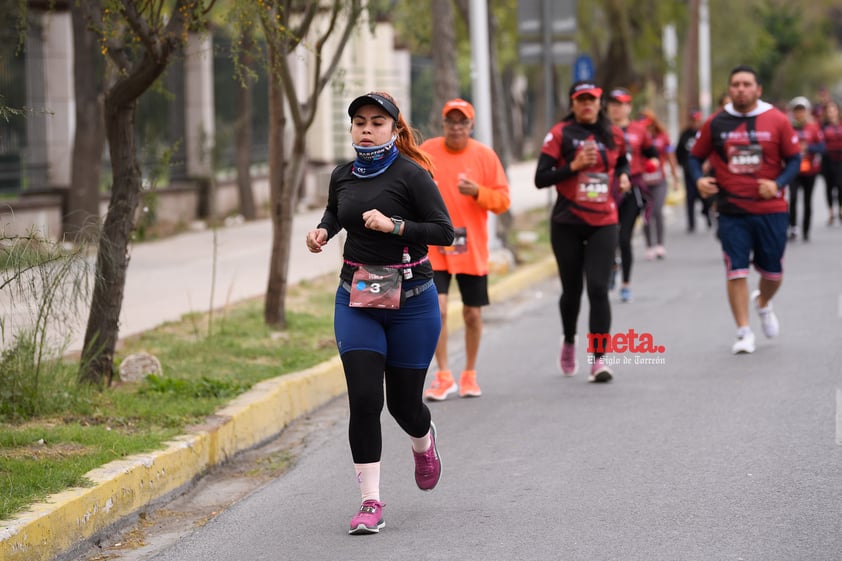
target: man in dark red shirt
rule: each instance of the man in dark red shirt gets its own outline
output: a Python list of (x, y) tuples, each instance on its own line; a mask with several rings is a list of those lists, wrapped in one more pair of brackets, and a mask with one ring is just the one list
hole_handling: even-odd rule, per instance
[[(691, 174), (700, 194), (706, 197), (715, 196), (719, 215), (719, 233), (727, 270), (727, 290), (729, 302), (737, 327), (737, 339), (732, 348), (733, 354), (752, 353), (755, 349), (755, 339), (749, 324), (749, 291), (747, 278), (751, 261), (760, 275), (759, 287), (751, 295), (760, 316), (764, 334), (770, 338), (779, 335), (779, 324), (770, 302), (782, 283), (782, 261), (787, 239), (788, 213), (784, 189), (798, 175), (801, 156), (799, 138), (786, 115), (760, 99), (762, 88), (753, 69), (747, 66), (738, 66), (731, 71), (728, 92), (732, 101), (705, 122), (690, 155)], [(713, 176), (702, 176), (702, 163), (708, 157), (710, 162)]]

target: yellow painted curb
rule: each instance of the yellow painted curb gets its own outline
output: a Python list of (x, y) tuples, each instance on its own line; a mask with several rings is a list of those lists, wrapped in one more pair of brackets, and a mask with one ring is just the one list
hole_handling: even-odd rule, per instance
[[(34, 505), (30, 510), (9, 521), (0, 521), (0, 561), (47, 561), (80, 548), (89, 540), (113, 525), (184, 489), (210, 468), (275, 436), (293, 420), (317, 408), (347, 391), (340, 359), (337, 357), (301, 372), (281, 376), (261, 382), (217, 412), (203, 425), (169, 443), (165, 450), (137, 455), (109, 463), (86, 474), (95, 485), (90, 488), (75, 488), (50, 496), (47, 502)], [(491, 301), (501, 301), (512, 297), (529, 285), (544, 280), (556, 271), (555, 260), (551, 257), (536, 264), (516, 270), (488, 289)], [(448, 307), (448, 329), (455, 331), (463, 326), (460, 302), (451, 302)]]

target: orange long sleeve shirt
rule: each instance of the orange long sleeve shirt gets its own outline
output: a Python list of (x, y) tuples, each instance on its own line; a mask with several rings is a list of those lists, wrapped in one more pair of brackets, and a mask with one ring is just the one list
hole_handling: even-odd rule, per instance
[[(499, 214), (510, 208), (509, 183), (502, 165), (493, 149), (473, 139), (469, 139), (468, 147), (458, 152), (447, 147), (443, 137), (436, 137), (426, 141), (419, 147), (431, 156), (433, 163), (433, 175), (450, 214), (454, 229), (464, 228), (466, 232), (466, 247), (463, 253), (454, 252), (451, 248), (429, 247), (429, 259), (434, 270), (447, 271), (452, 274), (467, 274), (481, 276), (488, 274), (488, 212)], [(461, 194), (458, 189), (459, 174), (464, 174), (479, 185), (479, 191), (476, 198)]]

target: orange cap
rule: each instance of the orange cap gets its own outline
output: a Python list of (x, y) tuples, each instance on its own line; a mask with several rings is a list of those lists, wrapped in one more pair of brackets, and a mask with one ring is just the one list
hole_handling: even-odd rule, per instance
[(473, 106), (468, 102), (460, 98), (456, 98), (446, 102), (443, 108), (442, 115), (444, 117), (450, 112), (454, 110), (458, 111), (464, 115), (467, 119), (474, 120), (475, 118), (475, 114)]

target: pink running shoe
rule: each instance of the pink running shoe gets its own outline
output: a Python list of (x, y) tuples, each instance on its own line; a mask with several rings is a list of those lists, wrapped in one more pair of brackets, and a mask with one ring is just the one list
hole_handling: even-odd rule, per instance
[(440, 478), (442, 469), (440, 456), (437, 451), (436, 436), (436, 429), (435, 424), (431, 422), (430, 427), (431, 446), (426, 452), (420, 453), (413, 451), (415, 463), (415, 477), (416, 483), (419, 489), (426, 491), (432, 490), (437, 484)]
[(561, 370), (564, 376), (573, 376), (577, 373), (578, 367), (578, 363), (576, 359), (576, 347), (575, 343), (570, 343), (562, 342), (562, 345), (560, 359), (560, 364)]
[(383, 511), (384, 503), (371, 499), (362, 502), (358, 512), (351, 520), (349, 534), (367, 534), (378, 533), (385, 525), (383, 517)]
[(603, 383), (610, 382), (613, 378), (613, 372), (609, 366), (604, 362), (603, 357), (595, 358), (591, 368), (591, 372), (588, 381), (596, 383)]

